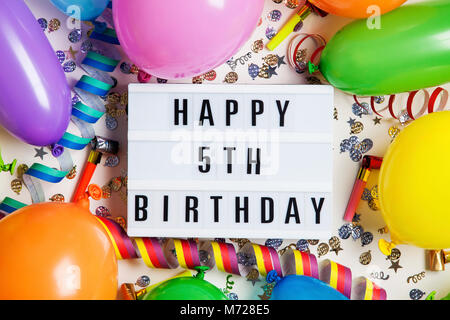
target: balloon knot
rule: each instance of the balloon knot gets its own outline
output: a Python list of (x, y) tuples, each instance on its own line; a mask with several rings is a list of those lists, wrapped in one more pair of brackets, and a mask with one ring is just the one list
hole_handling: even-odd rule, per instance
[(274, 282), (276, 283), (280, 281), (281, 279), (278, 275), (276, 270), (272, 270), (267, 274), (266, 279), (266, 280), (268, 283), (272, 283)]
[(202, 280), (203, 280), (205, 275), (205, 271), (209, 270), (210, 268), (207, 266), (198, 266), (194, 267), (195, 271), (196, 269), (198, 273), (195, 276), (195, 278)]

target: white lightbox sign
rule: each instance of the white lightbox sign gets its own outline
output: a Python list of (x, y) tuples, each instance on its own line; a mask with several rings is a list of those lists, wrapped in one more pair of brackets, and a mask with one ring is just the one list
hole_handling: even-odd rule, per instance
[(332, 225), (332, 169), (333, 165), (332, 142), (333, 87), (323, 85), (202, 85), (172, 84), (131, 84), (129, 88), (128, 123), (128, 235), (133, 236), (153, 237), (248, 238), (321, 238), (330, 236)]

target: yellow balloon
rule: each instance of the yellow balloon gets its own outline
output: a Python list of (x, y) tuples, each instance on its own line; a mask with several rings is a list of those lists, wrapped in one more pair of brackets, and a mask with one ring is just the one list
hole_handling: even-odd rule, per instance
[(450, 206), (447, 201), (450, 197), (450, 111), (443, 111), (424, 116), (414, 121), (399, 134), (389, 148), (383, 160), (379, 177), (379, 193), (381, 210), (385, 221), (390, 232), (393, 244), (405, 243), (428, 249), (442, 249), (450, 247)]

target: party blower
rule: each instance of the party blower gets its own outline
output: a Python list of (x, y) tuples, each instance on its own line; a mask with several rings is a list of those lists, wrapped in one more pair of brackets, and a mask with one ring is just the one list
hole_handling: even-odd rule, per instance
[[(450, 248), (450, 206), (442, 199), (448, 199), (450, 172), (444, 165), (450, 156), (450, 134), (448, 127), (450, 120), (450, 111), (443, 111), (429, 114), (414, 121), (399, 134), (392, 143), (382, 161), (380, 171), (378, 184), (380, 209), (390, 233), (391, 242), (381, 239), (378, 245), (383, 254), (390, 255), (392, 248), (400, 244), (409, 244), (429, 250), (428, 257), (429, 270), (443, 270), (443, 265), (450, 260), (450, 255), (448, 251), (441, 249)], [(352, 200), (358, 197), (354, 188), (346, 214), (346, 221), (354, 214)], [(360, 172), (372, 166), (363, 164)], [(355, 183), (357, 191), (362, 189), (361, 184)], [(374, 161), (373, 166), (378, 167), (379, 161)], [(358, 178), (366, 175), (359, 173)]]
[(372, 15), (382, 14), (392, 10), (403, 4), (406, 0), (396, 0), (392, 1), (376, 0), (307, 0), (303, 6), (295, 13), (275, 36), (271, 40), (267, 45), (268, 50), (273, 50), (293, 32), (301, 28), (303, 22), (311, 13), (315, 13), (322, 17), (326, 16), (328, 13), (351, 18), (366, 18)]

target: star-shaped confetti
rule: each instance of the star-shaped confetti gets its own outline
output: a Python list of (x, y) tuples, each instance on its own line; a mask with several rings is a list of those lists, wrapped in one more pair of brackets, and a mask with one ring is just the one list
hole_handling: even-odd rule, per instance
[(276, 70), (276, 67), (269, 66), (268, 70), (267, 68), (267, 72), (269, 76), (270, 79), (272, 76), (273, 75), (278, 75), (275, 70)]
[(391, 267), (390, 265), (389, 269), (394, 269), (395, 273), (397, 273), (397, 271), (399, 268), (403, 268), (403, 267), (399, 265), (399, 260), (395, 261), (392, 261), (391, 259)]
[(344, 250), (339, 246), (341, 245), (337, 246), (331, 249), (332, 252), (333, 250), (336, 254), (337, 256), (338, 254), (338, 252), (342, 250)]
[(33, 157), (40, 157), (42, 161), (44, 156), (45, 155), (49, 153), (45, 152), (43, 147), (39, 148), (41, 149), (35, 148), (34, 148), (36, 152), (36, 155)]
[(356, 223), (360, 221), (360, 218), (361, 214), (355, 213), (352, 219), (352, 222)]
[(382, 119), (376, 116), (374, 119), (371, 119), (374, 121), (374, 125), (380, 124), (381, 120)]
[(349, 121), (346, 122), (351, 126), (355, 124), (356, 119), (349, 118)]
[(69, 57), (70, 56), (72, 60), (76, 60), (76, 55), (79, 51), (74, 50), (71, 45), (69, 49), (69, 50), (63, 52)]
[(284, 56), (281, 57), (277, 55), (278, 59), (278, 69), (282, 64), (286, 64), (286, 62), (284, 60), (285, 56)]

